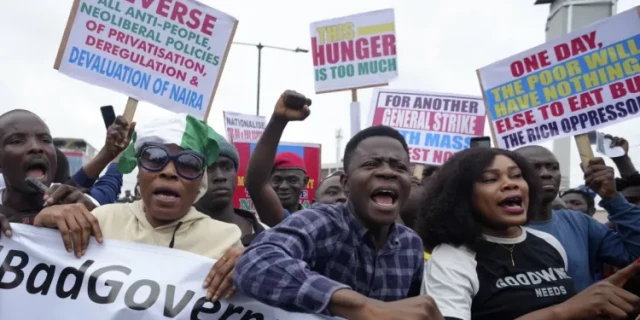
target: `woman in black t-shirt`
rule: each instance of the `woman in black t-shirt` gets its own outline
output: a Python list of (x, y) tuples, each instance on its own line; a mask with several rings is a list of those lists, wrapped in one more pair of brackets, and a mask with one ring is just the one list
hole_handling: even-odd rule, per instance
[[(445, 319), (515, 319), (521, 317), (535, 319), (588, 319), (601, 314), (615, 314), (619, 316), (631, 311), (638, 298), (608, 283), (599, 283), (571, 299), (576, 294), (573, 281), (567, 274), (567, 259), (565, 250), (555, 238), (549, 234), (523, 227), (539, 204), (538, 194), (541, 189), (538, 177), (525, 159), (510, 151), (486, 148), (472, 148), (456, 154), (443, 165), (439, 174), (429, 187), (423, 212), (418, 221), (417, 230), (424, 242), (425, 247), (434, 248), (425, 268), (424, 293), (433, 298)], [(605, 291), (604, 298), (598, 295)]]

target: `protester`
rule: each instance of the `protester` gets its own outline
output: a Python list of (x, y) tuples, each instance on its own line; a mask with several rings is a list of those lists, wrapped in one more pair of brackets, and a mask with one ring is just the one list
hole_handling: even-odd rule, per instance
[[(424, 190), (422, 180), (412, 175), (412, 182), (411, 191), (408, 199), (406, 204), (402, 209), (397, 222), (402, 224), (411, 229), (414, 229), (417, 216), (420, 210), (421, 202), (423, 199), (424, 194)], [(415, 164), (410, 165), (410, 172), (414, 172)]]
[[(291, 213), (303, 209), (299, 202), (300, 195), (306, 186), (308, 179), (304, 165), (304, 161), (295, 153), (283, 152), (276, 157), (277, 148), (284, 130), (290, 120), (284, 113), (278, 114), (277, 112), (291, 111), (293, 109), (276, 109), (264, 130), (251, 155), (245, 178), (245, 185), (260, 218), (265, 224), (271, 227), (275, 226)], [(281, 96), (284, 105), (284, 96), (289, 97), (288, 101), (305, 101), (306, 97), (294, 91), (287, 90)], [(266, 165), (273, 163), (273, 167)], [(295, 120), (305, 120), (301, 118)]]
[(636, 172), (628, 177), (620, 178), (616, 179), (616, 187), (621, 193), (627, 201), (640, 208), (640, 173)]
[[(124, 173), (129, 173), (137, 166), (142, 201), (104, 205), (94, 210), (92, 215), (85, 210), (76, 206), (66, 208), (64, 212), (58, 213), (41, 212), (36, 218), (36, 225), (59, 229), (63, 235), (63, 240), (68, 250), (81, 247), (82, 251), (75, 255), (84, 256), (90, 234), (95, 235), (99, 243), (103, 238), (142, 243), (184, 250), (218, 260), (219, 265), (231, 265), (224, 269), (228, 274), (232, 270), (239, 252), (226, 253), (233, 247), (243, 248), (240, 239), (241, 233), (237, 226), (211, 219), (194, 208), (193, 204), (207, 191), (207, 179), (203, 178), (207, 165), (211, 165), (215, 161), (219, 151), (218, 142), (221, 137), (205, 123), (185, 114), (175, 114), (151, 121), (137, 130), (132, 144), (124, 152), (119, 162), (119, 169)], [(74, 235), (71, 241), (69, 234), (62, 233), (68, 229), (74, 230), (70, 218), (74, 218), (84, 231), (79, 235)], [(66, 220), (66, 225), (60, 222), (59, 214)], [(224, 282), (230, 287), (231, 278)]]
[(25, 182), (26, 177), (35, 178), (47, 187), (51, 185), (58, 171), (56, 150), (48, 127), (40, 117), (27, 110), (15, 109), (0, 115), (0, 165), (2, 169), (5, 186), (0, 189), (0, 223), (3, 233), (10, 234), (10, 226), (7, 222), (32, 223), (35, 216), (42, 210), (45, 203), (50, 206), (44, 210), (55, 211), (54, 204), (59, 203), (80, 203), (89, 209), (93, 209), (96, 204), (79, 190), (70, 186), (58, 186), (54, 188), (49, 188), (44, 195), (40, 191), (36, 190)]
[(629, 143), (625, 138), (612, 136), (610, 135), (605, 135), (604, 138), (610, 139), (611, 143), (609, 147), (613, 148), (618, 147), (622, 148), (624, 152), (623, 156), (615, 157), (611, 158), (614, 163), (618, 169), (620, 173), (621, 178), (627, 178), (638, 173), (631, 159), (628, 154), (629, 148)]
[(344, 171), (339, 170), (332, 173), (318, 183), (316, 187), (313, 202), (315, 204), (328, 204), (345, 203), (347, 199), (340, 181)]
[(56, 156), (56, 171), (52, 181), (52, 183), (56, 183), (60, 184), (65, 183), (70, 180), (70, 169), (69, 165), (68, 160), (65, 154), (57, 148), (55, 148)]
[[(119, 156), (128, 145), (126, 138), (131, 137), (135, 129), (136, 124), (134, 121), (130, 126), (126, 119), (122, 116), (118, 116), (107, 130), (105, 144), (98, 153), (73, 175), (72, 183), (80, 187), (89, 189), (89, 194), (101, 204), (108, 204), (115, 203), (120, 193), (123, 182), (123, 175), (118, 170), (118, 166)], [(107, 169), (104, 175), (100, 176), (100, 174), (106, 167)]]
[[(358, 132), (346, 145), (342, 183), (350, 198), (346, 204), (320, 205), (297, 212), (272, 229), (264, 232), (257, 237), (238, 262), (235, 275), (236, 285), (240, 291), (266, 304), (287, 310), (318, 314), (329, 314), (349, 319), (430, 319), (441, 316), (431, 298), (414, 296), (419, 294), (423, 269), (422, 243), (415, 233), (403, 226), (394, 223), (407, 200), (411, 187), (408, 148), (403, 136), (394, 129), (384, 126), (374, 126)], [(289, 109), (284, 105), (284, 94), (279, 100), (270, 124), (305, 119), (308, 115), (308, 106), (301, 109)]]
[(559, 165), (555, 155), (545, 148), (538, 146), (528, 146), (515, 151), (527, 159), (536, 170), (542, 182), (542, 209), (533, 213), (535, 218), (527, 225), (531, 228), (549, 233), (558, 239), (567, 252), (569, 263), (568, 273), (574, 281), (579, 292), (595, 282), (597, 272), (594, 268), (601, 263), (607, 263), (619, 267), (624, 267), (640, 256), (640, 208), (634, 206), (625, 200), (615, 189), (613, 169), (606, 166), (601, 158), (592, 159), (585, 171), (585, 186), (598, 193), (603, 200), (599, 203), (609, 214), (608, 218), (618, 226), (618, 232), (613, 232), (603, 224), (580, 212), (569, 210), (561, 210), (553, 211), (551, 204), (558, 195), (561, 177)]
[[(628, 313), (640, 299), (609, 283), (600, 283), (572, 299), (575, 292), (573, 281), (566, 273), (568, 261), (565, 250), (552, 235), (522, 226), (535, 214), (539, 203), (540, 181), (526, 159), (510, 151), (487, 148), (472, 148), (457, 153), (446, 162), (427, 193), (424, 211), (418, 223), (418, 230), (426, 246), (434, 248), (426, 270), (424, 291), (434, 299), (445, 319), (582, 319), (590, 319), (595, 315), (618, 316), (618, 307)], [(624, 274), (636, 273), (640, 268), (635, 262)]]
[(566, 203), (565, 203), (561, 197), (556, 197), (552, 202), (552, 204), (551, 205), (553, 210), (567, 209), (568, 208)]
[(260, 223), (255, 215), (251, 212), (233, 207), (233, 196), (237, 182), (237, 171), (239, 167), (240, 160), (238, 152), (234, 146), (221, 136), (219, 142), (220, 152), (218, 157), (214, 163), (207, 168), (208, 190), (200, 200), (195, 205), (198, 210), (212, 218), (224, 222), (234, 224), (239, 227), (242, 233), (242, 244), (247, 247), (254, 238), (268, 227)]
[(594, 215), (596, 211), (594, 198), (586, 191), (582, 189), (576, 188), (578, 189), (570, 189), (561, 193), (560, 197), (566, 204), (568, 209), (581, 212), (586, 214), (590, 216)]

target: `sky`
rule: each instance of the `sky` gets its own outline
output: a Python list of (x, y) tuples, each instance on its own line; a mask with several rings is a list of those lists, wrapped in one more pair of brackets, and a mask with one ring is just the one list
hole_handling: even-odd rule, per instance
[[(418, 0), (387, 1), (383, 0), (326, 0), (317, 2), (284, 0), (206, 0), (201, 2), (231, 15), (240, 20), (234, 41), (292, 48), (310, 49), (309, 23), (316, 21), (387, 8), (395, 8), (399, 77), (388, 85), (392, 88), (481, 96), (474, 70), (545, 42), (545, 25), (549, 10), (547, 5), (533, 6), (534, 0), (460, 0), (452, 1)], [(18, 108), (31, 110), (45, 119), (54, 137), (83, 138), (98, 149), (104, 144), (105, 132), (99, 106), (113, 105), (117, 114), (122, 113), (127, 100), (126, 95), (69, 78), (52, 68), (73, 0), (38, 0), (37, 5), (32, 1), (0, 1), (0, 12), (4, 13), (0, 23), (2, 49), (0, 51), (0, 92), (3, 102), (0, 112)], [(349, 108), (351, 97), (350, 91), (315, 95), (311, 54), (263, 49), (260, 114), (268, 118), (279, 95), (286, 89), (297, 90), (313, 99), (311, 116), (303, 122), (289, 123), (281, 141), (322, 144), (322, 163), (336, 163), (335, 131), (341, 128), (345, 137), (339, 146), (342, 151), (349, 136)], [(232, 45), (208, 121), (218, 132), (223, 132), (222, 110), (251, 114), (256, 113), (257, 49), (250, 46)], [(630, 155), (640, 160), (640, 130), (636, 128), (640, 120), (632, 120), (601, 131), (628, 138), (632, 147)], [(141, 101), (135, 116), (136, 121), (143, 121), (168, 111)], [(571, 175), (571, 186), (583, 183), (577, 149), (573, 143)], [(367, 119), (372, 89), (358, 90), (363, 128)], [(640, 4), (640, 0), (619, 0), (618, 13)], [(135, 175), (125, 176), (125, 189), (132, 189), (135, 183)]]

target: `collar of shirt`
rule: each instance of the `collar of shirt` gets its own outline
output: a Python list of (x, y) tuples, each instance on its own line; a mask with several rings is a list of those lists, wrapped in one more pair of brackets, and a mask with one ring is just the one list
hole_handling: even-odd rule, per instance
[[(343, 205), (343, 209), (349, 214), (345, 214), (346, 219), (350, 229), (355, 231), (358, 236), (359, 240), (370, 245), (374, 246), (373, 238), (370, 232), (358, 219), (355, 215), (351, 208), (350, 204), (348, 202)], [(396, 223), (393, 223), (390, 227), (388, 236), (385, 247), (387, 247), (391, 250), (396, 249), (400, 245), (400, 241), (398, 237), (398, 231), (397, 233)]]

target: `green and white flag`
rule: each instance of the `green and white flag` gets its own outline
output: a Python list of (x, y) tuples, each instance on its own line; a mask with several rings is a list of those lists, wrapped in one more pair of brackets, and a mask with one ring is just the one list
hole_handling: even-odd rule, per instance
[(136, 155), (138, 150), (147, 143), (172, 144), (177, 145), (186, 150), (192, 150), (200, 153), (205, 156), (207, 167), (214, 163), (217, 159), (219, 152), (219, 142), (222, 137), (212, 128), (203, 121), (197, 119), (187, 114), (181, 113), (157, 118), (136, 127), (130, 145), (123, 152), (118, 164), (119, 171), (125, 174), (132, 172), (137, 165)]

